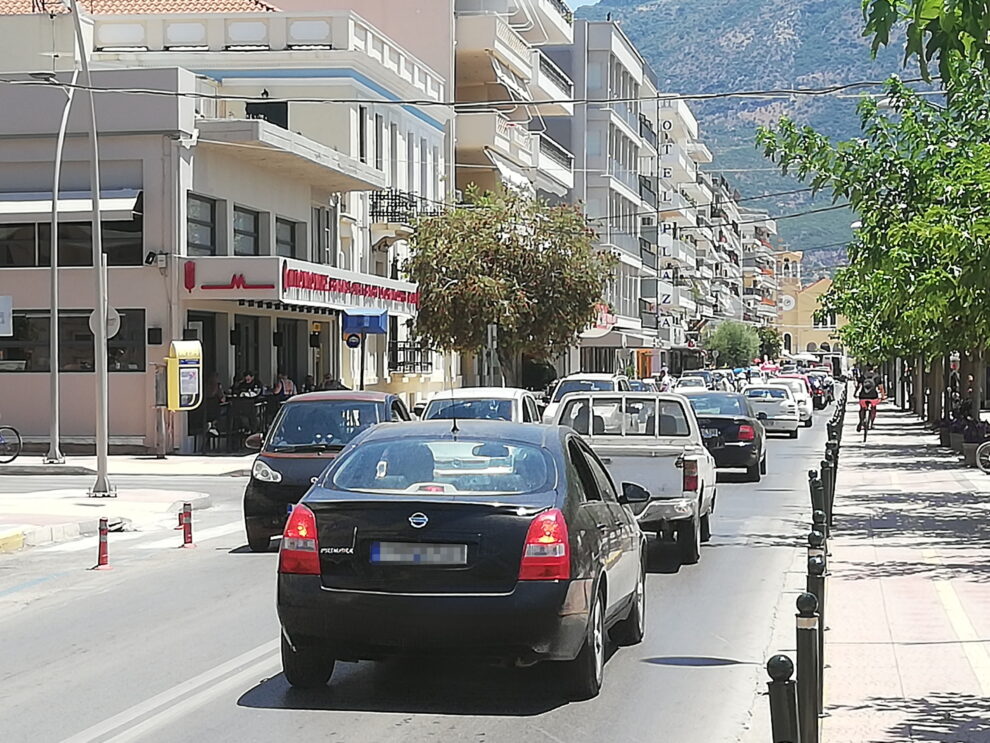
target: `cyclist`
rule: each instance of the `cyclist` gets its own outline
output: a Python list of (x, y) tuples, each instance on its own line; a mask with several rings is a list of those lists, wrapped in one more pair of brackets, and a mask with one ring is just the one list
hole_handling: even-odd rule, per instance
[(859, 422), (857, 426), (857, 431), (862, 431), (865, 423), (867, 411), (869, 409), (869, 428), (873, 427), (877, 413), (877, 407), (882, 400), (887, 397), (881, 376), (871, 366), (861, 377), (857, 382), (856, 393), (860, 405), (859, 414)]

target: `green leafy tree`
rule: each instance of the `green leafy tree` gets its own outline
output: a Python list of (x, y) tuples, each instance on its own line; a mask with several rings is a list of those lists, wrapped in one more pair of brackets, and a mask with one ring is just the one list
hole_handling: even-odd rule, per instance
[(779, 359), (782, 348), (782, 336), (778, 329), (770, 326), (761, 326), (757, 331), (759, 342), (759, 356), (771, 359)]
[(470, 204), (452, 207), (438, 215), (418, 219), (405, 269), (410, 279), (418, 284), (420, 301), (417, 324), (418, 334), (433, 347), (443, 351), (478, 352), (486, 345), (488, 325), (498, 327), (498, 357), (508, 383), (515, 384), (515, 363), (520, 353), (542, 360), (573, 345), (579, 333), (591, 323), (612, 274), (615, 259), (594, 249), (596, 234), (579, 206), (552, 206), (512, 191), (482, 194), (473, 189), (466, 194)]
[(946, 81), (953, 77), (960, 64), (964, 67), (975, 62), (990, 70), (990, 4), (984, 0), (863, 0), (865, 35), (872, 37), (872, 49), (875, 56), (880, 47), (890, 45), (893, 32), (899, 27), (904, 26), (906, 36), (904, 64), (908, 64), (912, 58), (916, 59), (922, 75), (928, 80), (932, 64), (937, 64), (941, 78)]
[(732, 321), (727, 321), (720, 324), (707, 338), (704, 345), (710, 351), (718, 351), (717, 365), (730, 367), (749, 366), (760, 349), (760, 339), (755, 329), (751, 326), (743, 323)]

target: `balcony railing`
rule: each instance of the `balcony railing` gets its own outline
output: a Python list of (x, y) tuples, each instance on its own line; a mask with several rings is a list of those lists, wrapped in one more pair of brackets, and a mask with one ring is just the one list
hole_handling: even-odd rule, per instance
[(657, 135), (653, 125), (647, 117), (640, 113), (640, 136), (656, 149), (658, 142)]
[(568, 24), (573, 24), (573, 13), (563, 0), (550, 0), (551, 5), (558, 11)]
[(399, 223), (412, 224), (417, 218), (437, 215), (442, 211), (441, 206), (415, 194), (397, 190), (371, 191), (370, 216), (373, 222), (384, 223)]
[(555, 64), (541, 51), (539, 53), (539, 66), (541, 73), (552, 80), (559, 87), (566, 92), (568, 97), (572, 97), (574, 84), (559, 67)]
[(574, 156), (546, 135), (541, 134), (539, 138), (539, 147), (541, 152), (560, 165), (570, 170), (573, 166)]
[(433, 372), (432, 351), (415, 342), (403, 341), (390, 341), (388, 348), (388, 367), (390, 372), (406, 374), (429, 374)]
[(658, 204), (658, 196), (655, 189), (654, 189), (652, 180), (649, 176), (639, 175), (639, 192), (642, 199), (647, 203), (656, 208)]
[(658, 255), (652, 248), (650, 242), (642, 237), (639, 238), (640, 250), (640, 256), (644, 266), (654, 270), (658, 269)]

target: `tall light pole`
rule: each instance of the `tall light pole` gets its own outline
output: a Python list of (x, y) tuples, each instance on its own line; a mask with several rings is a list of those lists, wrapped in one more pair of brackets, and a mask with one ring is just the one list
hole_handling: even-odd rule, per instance
[(86, 88), (89, 107), (90, 179), (92, 214), (92, 232), (93, 266), (96, 279), (95, 288), (94, 357), (96, 377), (96, 435), (97, 477), (89, 492), (90, 497), (113, 497), (116, 492), (108, 477), (108, 352), (107, 313), (108, 309), (106, 263), (102, 248), (102, 233), (101, 224), (99, 154), (94, 96), (88, 58), (88, 52), (83, 35), (77, 0), (68, 0), (73, 20), (82, 76), (82, 84)]
[[(69, 88), (59, 86), (66, 96), (57, 139), (54, 164), (50, 235), (50, 254), (51, 258), (50, 277), (50, 412), (50, 439), (49, 450), (43, 461), (47, 464), (61, 464), (65, 462), (65, 458), (60, 449), (59, 308), (58, 257), (58, 217), (60, 185), (60, 176), (66, 131), (74, 93), (74, 87), (78, 77), (78, 68), (74, 68)], [(31, 76), (59, 85), (54, 73), (36, 73)]]

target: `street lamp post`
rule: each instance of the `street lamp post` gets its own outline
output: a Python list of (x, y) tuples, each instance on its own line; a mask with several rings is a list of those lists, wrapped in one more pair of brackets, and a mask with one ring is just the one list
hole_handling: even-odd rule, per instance
[[(45, 464), (62, 464), (66, 460), (60, 448), (59, 313), (58, 254), (58, 225), (60, 182), (60, 174), (67, 126), (74, 94), (74, 87), (78, 77), (78, 67), (73, 72), (70, 87), (62, 89), (66, 96), (56, 144), (52, 196), (50, 235), (50, 318), (50, 437), (49, 450), (44, 459)], [(53, 73), (40, 73), (32, 76), (57, 84), (57, 79)]]
[(113, 497), (116, 492), (108, 477), (108, 348), (107, 313), (108, 309), (106, 263), (102, 248), (102, 230), (101, 226), (99, 154), (94, 97), (86, 44), (83, 35), (77, 0), (68, 0), (73, 20), (82, 76), (82, 84), (86, 88), (89, 107), (90, 181), (92, 212), (92, 230), (93, 264), (96, 279), (95, 288), (94, 356), (96, 377), (96, 435), (97, 477), (89, 492), (90, 497)]

